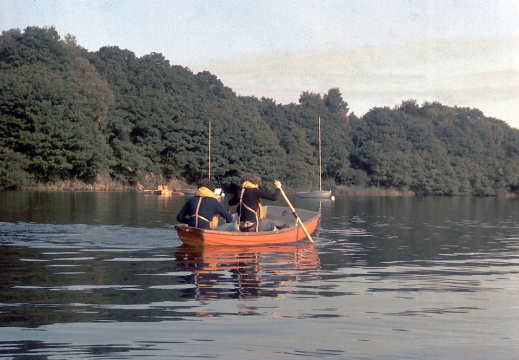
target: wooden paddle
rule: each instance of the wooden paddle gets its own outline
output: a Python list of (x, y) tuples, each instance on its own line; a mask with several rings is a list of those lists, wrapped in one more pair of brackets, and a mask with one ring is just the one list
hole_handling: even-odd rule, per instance
[(309, 241), (313, 243), (314, 242), (312, 238), (301, 219), (300, 218), (297, 214), (294, 207), (293, 206), (289, 200), (287, 196), (282, 188), (279, 188), (282, 195), (297, 221), (302, 228)]

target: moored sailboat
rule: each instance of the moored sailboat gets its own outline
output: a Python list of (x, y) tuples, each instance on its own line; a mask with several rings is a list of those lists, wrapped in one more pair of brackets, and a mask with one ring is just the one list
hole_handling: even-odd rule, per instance
[(327, 199), (331, 198), (332, 194), (331, 190), (322, 190), (322, 166), (321, 143), (321, 119), (319, 116), (318, 129), (318, 147), (319, 155), (318, 153), (319, 165), (319, 190), (312, 191), (308, 192), (300, 192), (296, 195), (301, 198), (308, 198)]
[[(211, 179), (211, 120), (209, 120), (208, 135), (208, 179)], [(197, 189), (185, 189), (181, 190), (185, 195), (192, 196), (196, 193)], [(225, 195), (222, 188), (216, 188), (214, 192), (218, 197), (224, 197)]]

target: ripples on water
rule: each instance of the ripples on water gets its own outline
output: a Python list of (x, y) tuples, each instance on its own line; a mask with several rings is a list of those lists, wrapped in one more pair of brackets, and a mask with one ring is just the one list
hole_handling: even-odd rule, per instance
[[(303, 242), (293, 245), (253, 248), (219, 248), (195, 249), (182, 246), (171, 226), (158, 223), (151, 226), (18, 222), (0, 222), (1, 295), (0, 300), (0, 358), (30, 357), (52, 359), (87, 358), (131, 358), (143, 356), (161, 358), (215, 358), (258, 359), (279, 358), (432, 359), (489, 358), (514, 359), (519, 348), (519, 237), (518, 206), (513, 203), (503, 212), (496, 202), (474, 203), (485, 211), (472, 214), (467, 208), (443, 200), (423, 203), (418, 199), (339, 199), (334, 203), (324, 203), (320, 227), (314, 235), (315, 243)], [(183, 202), (161, 206), (174, 213)], [(149, 217), (164, 218), (162, 212)], [(300, 206), (315, 206), (302, 202)]]

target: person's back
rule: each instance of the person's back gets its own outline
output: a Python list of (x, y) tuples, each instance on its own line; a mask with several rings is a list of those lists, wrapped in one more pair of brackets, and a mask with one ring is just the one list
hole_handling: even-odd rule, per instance
[(266, 219), (263, 219), (260, 200), (265, 199), (275, 201), (277, 200), (280, 194), (281, 183), (279, 181), (275, 181), (276, 189), (274, 193), (270, 193), (260, 190), (259, 187), (261, 184), (261, 178), (256, 174), (247, 173), (243, 175), (241, 179), (241, 187), (235, 193), (233, 197), (228, 202), (230, 206), (237, 205), (238, 220), (241, 231), (270, 231), (275, 229), (274, 223)]
[(198, 189), (194, 196), (188, 199), (176, 217), (177, 221), (187, 224), (191, 226), (203, 229), (208, 229), (212, 228), (211, 223), (216, 214), (220, 215), (229, 223), (233, 221), (232, 215), (228, 212), (218, 200), (214, 193), (215, 187), (213, 183), (207, 179), (202, 179), (198, 184)]
[[(260, 202), (260, 199), (264, 199), (273, 201), (277, 200), (280, 194), (280, 190), (278, 189), (273, 193), (269, 193), (261, 190), (257, 188), (242, 188), (236, 192), (231, 200), (229, 200), (229, 205), (237, 205), (236, 210), (239, 216), (239, 221), (250, 221), (255, 222), (257, 221), (256, 217)], [(241, 199), (241, 205), (240, 202), (240, 197)]]

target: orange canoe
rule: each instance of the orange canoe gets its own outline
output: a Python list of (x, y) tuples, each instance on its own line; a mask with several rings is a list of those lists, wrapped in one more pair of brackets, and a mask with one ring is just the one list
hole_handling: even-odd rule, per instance
[[(187, 245), (192, 246), (248, 246), (272, 244), (282, 244), (291, 243), (306, 239), (306, 235), (301, 227), (296, 225), (295, 217), (289, 208), (274, 206), (265, 206), (266, 217), (274, 222), (278, 227), (286, 224), (290, 227), (281, 230), (262, 232), (218, 231), (218, 229), (212, 230), (195, 228), (184, 225), (176, 225), (175, 227), (182, 242)], [(320, 213), (306, 210), (295, 210), (310, 234), (314, 233), (319, 221)]]

